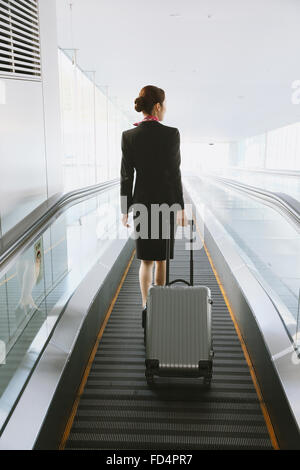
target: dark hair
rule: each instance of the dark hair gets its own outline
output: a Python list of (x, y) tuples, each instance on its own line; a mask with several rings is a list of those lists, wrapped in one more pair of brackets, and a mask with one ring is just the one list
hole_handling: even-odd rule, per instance
[(135, 111), (139, 112), (143, 111), (148, 114), (151, 114), (153, 107), (156, 103), (160, 103), (162, 105), (165, 99), (165, 94), (164, 90), (155, 86), (149, 85), (142, 88), (140, 92), (138, 97), (134, 100), (135, 106)]

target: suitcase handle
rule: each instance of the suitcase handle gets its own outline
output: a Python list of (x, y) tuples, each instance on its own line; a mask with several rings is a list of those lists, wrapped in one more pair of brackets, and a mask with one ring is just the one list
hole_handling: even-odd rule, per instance
[(193, 275), (194, 268), (193, 263), (193, 249), (192, 249), (194, 226), (194, 220), (192, 219), (187, 222), (190, 226), (190, 244), (191, 242), (190, 249), (190, 282), (187, 281), (182, 279), (176, 279), (170, 282), (169, 280), (170, 266), (170, 241), (174, 241), (174, 225), (173, 220), (174, 214), (172, 211), (171, 216), (171, 222), (170, 239), (166, 239), (166, 286), (169, 286), (173, 284), (178, 282), (182, 282), (190, 286), (193, 286), (193, 280), (194, 282)]

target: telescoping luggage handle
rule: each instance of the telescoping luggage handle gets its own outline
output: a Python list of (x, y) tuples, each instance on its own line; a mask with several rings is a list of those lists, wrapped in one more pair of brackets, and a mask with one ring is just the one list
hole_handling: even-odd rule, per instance
[[(190, 282), (187, 281), (183, 279), (176, 279), (170, 282), (169, 280), (170, 264), (170, 241), (174, 241), (174, 224), (172, 218), (171, 220), (170, 239), (166, 239), (166, 286), (169, 286), (175, 283), (180, 282), (184, 283), (190, 286), (193, 286), (193, 245), (194, 223), (193, 219), (189, 220), (188, 223), (190, 226)], [(171, 215), (174, 216), (173, 212)]]

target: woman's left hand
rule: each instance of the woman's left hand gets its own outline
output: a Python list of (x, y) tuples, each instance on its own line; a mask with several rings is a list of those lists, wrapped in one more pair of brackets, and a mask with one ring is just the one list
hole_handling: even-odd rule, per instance
[(182, 226), (187, 226), (187, 218), (184, 209), (177, 212), (177, 225)]
[(129, 228), (130, 226), (128, 223), (128, 214), (123, 214), (122, 217), (122, 223), (125, 227)]

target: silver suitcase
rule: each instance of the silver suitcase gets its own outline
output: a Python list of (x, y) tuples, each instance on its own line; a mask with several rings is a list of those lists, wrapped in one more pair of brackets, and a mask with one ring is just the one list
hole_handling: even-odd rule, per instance
[[(191, 232), (190, 271), (190, 282), (179, 278), (169, 283), (169, 258), (170, 246), (167, 240), (167, 247), (166, 286), (151, 286), (148, 293), (147, 304), (143, 325), (145, 329), (146, 367), (145, 373), (148, 384), (153, 384), (154, 376), (197, 377), (203, 377), (206, 385), (210, 384), (212, 376), (212, 363), (213, 355), (211, 325), (211, 308), (212, 302), (210, 289), (205, 286), (193, 286), (193, 251), (192, 246), (194, 223), (190, 220)], [(174, 235), (171, 232), (171, 240)]]

